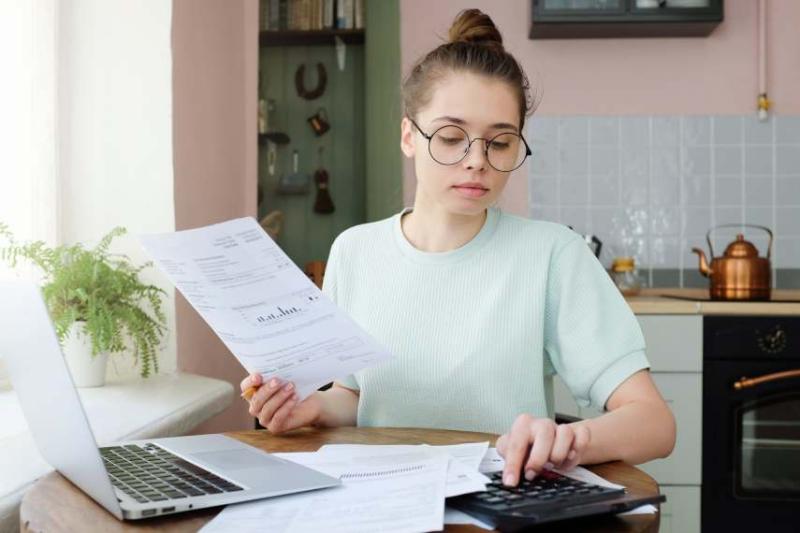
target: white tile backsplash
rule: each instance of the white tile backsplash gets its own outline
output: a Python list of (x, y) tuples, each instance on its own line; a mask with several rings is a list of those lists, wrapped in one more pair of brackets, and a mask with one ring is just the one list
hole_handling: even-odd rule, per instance
[(746, 207), (744, 221), (748, 224), (753, 224), (771, 228), (774, 227), (774, 207)]
[(743, 117), (739, 116), (716, 116), (712, 118), (713, 127), (712, 132), (712, 144), (719, 145), (741, 144), (743, 141)]
[(579, 175), (588, 173), (588, 145), (582, 144), (574, 144), (570, 145), (562, 145), (559, 149), (559, 166), (560, 174), (565, 175)]
[(715, 182), (714, 188), (715, 194), (714, 203), (718, 206), (741, 206), (743, 203), (743, 177), (717, 176)]
[(773, 144), (773, 125), (771, 121), (760, 121), (756, 116), (744, 117), (744, 140), (745, 144), (764, 144), (769, 145)]
[(776, 164), (776, 173), (779, 175), (783, 175), (800, 174), (800, 150), (797, 145), (777, 145), (775, 157)]
[(589, 204), (589, 193), (588, 176), (568, 176), (563, 178), (559, 181), (561, 204), (565, 206), (582, 206), (587, 207)]
[(564, 117), (559, 122), (559, 142), (562, 146), (578, 144), (584, 144), (588, 143), (589, 127), (589, 117)]
[(616, 148), (619, 143), (619, 118), (615, 117), (591, 117), (589, 124), (589, 136), (591, 144), (597, 146), (612, 146)]
[(682, 149), (681, 156), (681, 170), (684, 175), (706, 175), (711, 173), (711, 150), (710, 146), (686, 146)]
[(650, 121), (649, 117), (620, 117), (620, 143), (622, 147), (650, 145)]
[(682, 199), (681, 204), (685, 206), (702, 206), (707, 212), (711, 203), (711, 175), (701, 175), (699, 176), (683, 176), (682, 185)]
[(709, 145), (711, 142), (711, 117), (705, 116), (688, 116), (686, 117), (681, 117), (681, 143), (688, 146), (703, 145)]
[(677, 206), (680, 202), (680, 181), (676, 175), (653, 175), (651, 178), (650, 188), (651, 194), (650, 206)]
[(800, 205), (800, 175), (795, 176), (778, 176), (775, 181), (776, 189), (776, 204), (779, 206), (796, 206)]
[(661, 147), (678, 145), (680, 141), (680, 117), (657, 116), (652, 118), (652, 145)]
[(773, 146), (752, 145), (745, 147), (745, 172), (750, 175), (755, 174), (772, 174), (773, 170)]
[(620, 156), (619, 149), (615, 146), (602, 146), (592, 145), (590, 149), (589, 156), (590, 161), (589, 166), (589, 173), (595, 176), (613, 176), (615, 177), (619, 175), (620, 161)]
[[(689, 251), (692, 245), (704, 247), (704, 235), (712, 226), (727, 223), (747, 223), (767, 226), (775, 231), (776, 268), (800, 268), (800, 116), (774, 116), (762, 123), (752, 115), (730, 116), (588, 116), (534, 117), (527, 128), (534, 156), (530, 169), (530, 216), (570, 224), (578, 231), (596, 233), (611, 252), (603, 257), (626, 254), (634, 255), (645, 279), (651, 278), (647, 269), (676, 268), (696, 270), (696, 257)], [(745, 229), (745, 233), (765, 254), (766, 238)], [(720, 254), (730, 237), (727, 233), (716, 238)]]
[(679, 150), (677, 145), (672, 146), (654, 145), (651, 149), (651, 161), (650, 172), (651, 176), (667, 176), (674, 177), (678, 176), (679, 168)]
[(597, 205), (620, 206), (620, 183), (617, 175), (609, 175), (607, 176), (595, 176), (591, 177), (590, 190), (591, 205)]
[(775, 139), (776, 143), (781, 144), (785, 143), (794, 144), (800, 143), (800, 116), (777, 116), (775, 119)]
[(716, 146), (714, 150), (715, 174), (740, 174), (742, 171), (743, 146), (721, 145), (723, 146)]

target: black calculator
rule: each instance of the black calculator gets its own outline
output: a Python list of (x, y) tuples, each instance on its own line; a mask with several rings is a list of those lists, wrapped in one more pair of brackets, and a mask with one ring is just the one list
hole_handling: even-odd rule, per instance
[(624, 512), (648, 503), (658, 503), (666, 499), (661, 495), (637, 499), (627, 494), (624, 488), (611, 488), (577, 480), (549, 470), (544, 470), (531, 481), (524, 479), (515, 487), (506, 487), (502, 481), (502, 472), (487, 474), (491, 481), (486, 487), (486, 491), (457, 496), (447, 500), (448, 505), (476, 517), (502, 531), (517, 531), (537, 524), (590, 515)]

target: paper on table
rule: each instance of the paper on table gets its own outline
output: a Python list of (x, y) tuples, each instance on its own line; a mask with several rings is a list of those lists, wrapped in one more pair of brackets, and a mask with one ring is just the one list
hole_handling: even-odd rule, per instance
[[(477, 470), (482, 458), (488, 449), (488, 442), (479, 442), (453, 445), (432, 446), (428, 445), (384, 445), (332, 444), (322, 446), (316, 453), (323, 454), (333, 452), (342, 456), (362, 454), (392, 454), (422, 449), (432, 453), (440, 453), (447, 454), (452, 458), (448, 466), (446, 490), (446, 498), (472, 492), (484, 491), (489, 478), (481, 474)], [(491, 526), (461, 511), (445, 506), (444, 524), (472, 524), (484, 529), (493, 530)]]
[(447, 472), (446, 497), (450, 497), (485, 490), (485, 485), (491, 480), (477, 471), (477, 466), (488, 447), (488, 442), (453, 445), (434, 446), (426, 445), (373, 445), (345, 444), (325, 445), (318, 450), (320, 454), (332, 457), (343, 458), (356, 458), (372, 455), (392, 455), (400, 453), (411, 453), (422, 450), (432, 454), (442, 454), (451, 458)]
[(430, 445), (426, 444), (414, 445), (381, 445), (359, 444), (327, 444), (319, 448), (318, 452), (326, 452), (335, 451), (339, 453), (356, 453), (362, 455), (367, 455), (375, 453), (395, 453), (401, 451), (410, 451), (422, 449), (428, 450), (433, 453), (448, 453), (469, 467), (477, 470), (489, 447), (488, 441), (482, 442), (466, 443), (451, 445)]
[(443, 529), (446, 472), (449, 458), (439, 455), (412, 462), (403, 463), (387, 456), (387, 461), (380, 466), (376, 460), (369, 465), (363, 464), (342, 474), (343, 490), (321, 492), (302, 515), (297, 515), (289, 528), (290, 533), (303, 532), (316, 533), (320, 531), (337, 532), (404, 532), (437, 531)]
[(202, 530), (207, 533), (228, 531), (242, 533), (268, 530), (272, 533), (298, 533), (323, 531), (342, 532), (367, 532), (380, 531), (396, 533), (437, 530), (443, 529), (445, 479), (447, 466), (447, 456), (421, 453), (370, 457), (363, 461), (341, 460), (312, 453), (290, 454), (275, 454), (340, 478), (344, 484), (335, 488), (241, 504), (227, 507)]
[[(612, 488), (624, 488), (624, 486), (613, 483), (582, 467), (578, 466), (571, 470), (567, 471), (556, 469), (553, 470), (566, 476), (582, 481)], [(504, 461), (495, 448), (493, 447), (488, 449), (482, 461), (480, 471), (486, 473), (499, 471), (503, 469), (504, 465)], [(653, 505), (647, 504), (622, 514), (653, 514), (657, 512), (657, 508)]]
[(393, 357), (321, 292), (272, 240), (253, 218), (242, 218), (200, 228), (166, 234), (141, 236), (140, 241), (145, 249), (248, 372), (259, 372), (267, 379), (276, 376), (282, 380), (294, 382), (302, 399), (327, 382)]

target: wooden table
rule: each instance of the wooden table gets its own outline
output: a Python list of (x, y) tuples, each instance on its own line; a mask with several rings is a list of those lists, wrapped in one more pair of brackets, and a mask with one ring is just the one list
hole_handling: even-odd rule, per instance
[[(131, 522), (119, 521), (55, 471), (41, 479), (26, 494), (21, 505), (20, 522), (22, 532), (127, 532), (158, 531), (181, 532), (196, 531), (221, 510), (216, 508)], [(376, 444), (426, 444), (438, 445), (485, 441), (495, 442), (496, 436), (490, 434), (440, 430), (396, 428), (359, 428), (350, 427), (330, 429), (302, 429), (280, 436), (275, 436), (265, 431), (234, 432), (227, 435), (269, 452), (314, 451), (324, 444), (343, 443)], [(621, 462), (592, 466), (592, 471), (609, 480), (626, 486), (631, 493), (645, 495), (658, 494), (659, 489), (655, 481), (639, 469)], [(658, 531), (659, 514), (645, 515), (595, 517), (580, 523), (580, 531), (615, 532)], [(576, 522), (560, 524), (535, 531), (568, 531), (576, 529)], [(484, 530), (473, 526), (451, 525), (444, 530), (450, 532), (479, 532)]]

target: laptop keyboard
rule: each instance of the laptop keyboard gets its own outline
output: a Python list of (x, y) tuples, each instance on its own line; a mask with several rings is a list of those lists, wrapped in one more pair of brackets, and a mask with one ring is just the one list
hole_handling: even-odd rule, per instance
[(143, 446), (133, 445), (116, 446), (100, 448), (101, 457), (113, 485), (141, 503), (239, 491), (243, 488), (179, 457), (152, 443), (148, 443)]
[(500, 511), (504, 512), (533, 505), (557, 505), (567, 502), (571, 505), (612, 498), (624, 493), (624, 489), (615, 489), (587, 483), (567, 477), (552, 471), (546, 470), (538, 474), (531, 482), (523, 478), (520, 484), (515, 487), (506, 487), (502, 482), (502, 471), (489, 474), (491, 481), (487, 486), (485, 492), (472, 493), (458, 498), (461, 502), (479, 506), (489, 511)]

